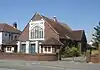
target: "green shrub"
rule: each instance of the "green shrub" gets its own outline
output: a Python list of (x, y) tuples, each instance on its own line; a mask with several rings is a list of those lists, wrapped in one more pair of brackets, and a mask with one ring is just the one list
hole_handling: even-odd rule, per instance
[(71, 52), (72, 56), (76, 56), (76, 57), (80, 55), (79, 49), (75, 47), (73, 47), (70, 49), (70, 54)]
[(72, 48), (66, 47), (64, 52), (63, 53), (63, 57), (75, 57), (80, 56), (80, 53), (79, 48), (75, 47), (70, 47)]

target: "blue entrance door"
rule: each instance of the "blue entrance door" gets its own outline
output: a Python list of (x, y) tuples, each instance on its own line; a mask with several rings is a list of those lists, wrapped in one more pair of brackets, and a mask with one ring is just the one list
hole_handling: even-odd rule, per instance
[(35, 44), (30, 44), (29, 48), (29, 52), (30, 54), (34, 54), (35, 52)]
[(22, 53), (25, 53), (26, 51), (26, 44), (22, 44), (20, 48), (20, 52)]

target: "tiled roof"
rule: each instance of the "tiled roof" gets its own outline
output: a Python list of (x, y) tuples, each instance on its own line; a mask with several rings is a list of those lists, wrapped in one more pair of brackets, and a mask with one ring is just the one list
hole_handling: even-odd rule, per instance
[(17, 41), (15, 40), (13, 40), (3, 45), (10, 45), (8, 46), (13, 45), (17, 45)]
[(73, 32), (72, 30), (73, 37), (74, 35), (74, 40), (78, 40), (81, 41), (83, 33), (83, 30), (74, 30)]
[(27, 24), (23, 31), (22, 30), (22, 34), (19, 36), (18, 40), (21, 41), (25, 41), (29, 40), (29, 24)]
[(65, 29), (66, 27), (66, 30), (72, 31), (72, 30), (68, 25), (64, 23), (60, 23), (60, 25), (62, 25)]
[(60, 37), (61, 38), (65, 38), (70, 37), (68, 38), (73, 38), (73, 37), (70, 31), (66, 29), (66, 28), (62, 26), (60, 22), (57, 22), (52, 19), (48, 18), (44, 16), (42, 16), (53, 28), (57, 31)]
[(41, 45), (59, 45), (59, 46), (63, 45), (61, 42), (52, 37), (53, 38), (46, 39), (48, 40), (43, 41)]
[[(22, 34), (19, 36), (18, 40), (21, 41), (25, 41), (29, 40), (29, 23), (25, 26), (25, 27), (23, 31), (22, 30)], [(33, 21), (37, 21), (35, 20), (41, 19), (40, 15), (36, 13), (35, 14), (34, 16), (33, 16), (29, 22), (31, 21), (32, 20)]]
[[(44, 16), (37, 13), (32, 17), (32, 19), (30, 20), (34, 21), (43, 19), (47, 21), (54, 30), (58, 33), (60, 38), (65, 38), (68, 39), (66, 38), (70, 39), (69, 38), (73, 40), (81, 40), (82, 38), (83, 30), (73, 30), (66, 24), (59, 22), (54, 21), (54, 20)], [(24, 41), (29, 40), (29, 22), (24, 29), (22, 33), (19, 38), (20, 41)]]
[(21, 31), (17, 29), (12, 26), (5, 23), (0, 23), (0, 31), (3, 32), (1, 31), (6, 32), (11, 32), (20, 34), (21, 32)]

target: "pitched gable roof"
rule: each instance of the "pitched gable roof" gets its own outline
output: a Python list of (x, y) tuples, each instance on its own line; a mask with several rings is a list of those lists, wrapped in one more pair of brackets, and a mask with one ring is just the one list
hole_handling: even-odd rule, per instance
[(4, 45), (9, 45), (9, 46), (13, 45), (17, 45), (17, 40), (13, 40), (7, 43), (2, 44)]
[(20, 41), (25, 41), (29, 40), (29, 23), (28, 23), (22, 32), (18, 39)]
[(33, 21), (41, 20), (42, 18), (42, 17), (37, 11), (35, 14), (31, 19)]
[(11, 32), (20, 34), (22, 32), (20, 30), (16, 29), (12, 26), (5, 23), (1, 23), (0, 26), (0, 31), (3, 32)]
[[(35, 13), (35, 15), (31, 18), (30, 22), (31, 20), (34, 21), (43, 19), (48, 22), (49, 25), (59, 34), (60, 38), (69, 38), (73, 40), (81, 40), (82, 38), (83, 30), (73, 30), (66, 24), (59, 22), (54, 21), (54, 20), (39, 14), (40, 13)], [(19, 38), (20, 41), (24, 41), (29, 40), (29, 22), (24, 29), (22, 33)]]
[[(25, 27), (23, 31), (22, 30), (22, 34), (19, 36), (18, 40), (21, 41), (25, 41), (29, 40), (29, 23), (25, 26)], [(29, 22), (31, 21), (31, 20), (34, 21), (42, 19), (41, 18), (39, 14), (40, 13), (35, 13), (35, 15), (33, 16)]]
[(66, 27), (66, 30), (72, 31), (72, 30), (68, 25), (64, 23), (60, 23), (60, 25), (62, 25), (65, 29)]
[(83, 30), (76, 30), (72, 31), (74, 38), (74, 40), (78, 40), (81, 41), (83, 33)]
[(73, 38), (71, 32), (62, 26), (60, 22), (57, 22), (52, 19), (49, 18), (42, 15), (43, 18), (55, 29), (58, 33), (61, 39), (62, 38), (67, 38), (68, 37)]

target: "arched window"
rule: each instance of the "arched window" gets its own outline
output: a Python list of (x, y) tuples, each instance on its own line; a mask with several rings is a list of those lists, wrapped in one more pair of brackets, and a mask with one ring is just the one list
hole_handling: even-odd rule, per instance
[(43, 37), (43, 30), (40, 26), (36, 26), (32, 28), (34, 29), (31, 30), (31, 39), (42, 39)]

